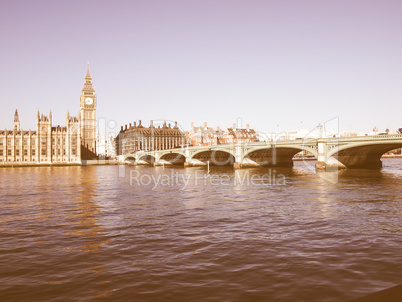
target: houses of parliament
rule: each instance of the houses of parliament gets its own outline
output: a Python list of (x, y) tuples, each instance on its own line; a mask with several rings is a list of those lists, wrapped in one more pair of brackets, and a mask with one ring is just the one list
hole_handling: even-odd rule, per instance
[(46, 116), (37, 111), (36, 126), (36, 131), (24, 130), (20, 127), (20, 119), (17, 109), (15, 112), (13, 126), (12, 130), (0, 130), (0, 165), (17, 163), (24, 164), (81, 164), (83, 160), (96, 159), (96, 113), (97, 99), (88, 65), (88, 67), (80, 98), (80, 109), (77, 117), (71, 116), (67, 111), (66, 120), (66, 124), (64, 127), (52, 125), (52, 111)]

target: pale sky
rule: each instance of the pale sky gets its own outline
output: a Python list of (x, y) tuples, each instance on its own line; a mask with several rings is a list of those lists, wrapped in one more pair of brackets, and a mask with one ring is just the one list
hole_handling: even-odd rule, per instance
[(22, 129), (36, 129), (36, 110), (47, 114), (52, 109), (54, 125), (64, 125), (67, 110), (75, 116), (79, 109), (79, 100), (88, 60), (98, 98), (97, 116), (116, 122), (118, 126), (141, 119), (146, 126), (150, 120), (177, 120), (183, 128), (189, 129), (191, 122), (224, 127), (232, 124), (238, 118), (262, 132), (282, 131), (301, 128), (310, 129), (335, 117), (339, 117), (341, 130), (370, 131), (376, 125), (382, 132), (387, 127), (394, 130), (402, 126), (402, 1), (398, 0), (333, 0), (329, 1), (283, 0), (148, 0), (144, 1), (54, 0), (0, 0), (0, 129), (11, 129), (15, 109), (19, 110)]

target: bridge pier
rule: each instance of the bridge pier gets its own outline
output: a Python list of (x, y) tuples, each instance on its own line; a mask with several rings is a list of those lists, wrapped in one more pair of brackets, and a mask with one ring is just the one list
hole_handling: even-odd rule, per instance
[(233, 164), (233, 168), (236, 169), (240, 169), (244, 168), (243, 164), (238, 162), (236, 162)]
[(346, 165), (333, 156), (328, 156), (328, 147), (326, 142), (323, 138), (319, 138), (317, 141), (317, 158), (316, 169), (320, 170), (335, 169), (343, 169), (347, 168)]
[(326, 146), (325, 141), (321, 138), (317, 140), (317, 149), (318, 153), (317, 158), (316, 169), (323, 170), (325, 170), (327, 166), (326, 153)]
[(185, 158), (184, 167), (188, 167), (191, 166), (190, 162), (191, 160), (189, 148), (188, 144), (185, 149)]
[(236, 169), (240, 169), (244, 167), (243, 164), (243, 149), (240, 142), (237, 142), (235, 149), (235, 156), (234, 158), (235, 160), (233, 164), (233, 168)]
[(235, 161), (233, 165), (233, 166), (235, 169), (250, 168), (263, 166), (258, 163), (246, 157), (247, 158), (243, 158), (241, 162)]
[(192, 159), (191, 155), (190, 154), (189, 146), (186, 146), (185, 153), (185, 158), (184, 167), (191, 167), (206, 166), (207, 164), (201, 161), (196, 159)]

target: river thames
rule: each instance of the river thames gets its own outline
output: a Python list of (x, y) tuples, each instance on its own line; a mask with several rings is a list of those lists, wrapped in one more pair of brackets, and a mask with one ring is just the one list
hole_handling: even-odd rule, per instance
[(230, 168), (212, 167), (208, 175), (206, 168), (185, 168), (116, 166), (0, 168), (0, 297), (7, 301), (344, 301), (402, 283), (402, 241), (402, 159), (383, 159), (383, 170), (345, 170), (316, 174), (310, 163), (296, 162), (293, 168), (234, 170)]

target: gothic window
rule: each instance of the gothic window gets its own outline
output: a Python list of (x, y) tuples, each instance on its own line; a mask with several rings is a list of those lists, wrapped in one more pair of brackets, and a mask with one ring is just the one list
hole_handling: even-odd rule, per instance
[(19, 156), (20, 154), (20, 150), (18, 149), (16, 149), (16, 156)]
[(46, 149), (41, 149), (41, 155), (44, 156), (46, 155)]
[(28, 150), (25, 149), (24, 152), (24, 156), (27, 156), (28, 154)]
[(3, 156), (3, 150), (0, 150), (0, 156)]
[(46, 143), (46, 138), (42, 138), (41, 141), (42, 146), (46, 145), (47, 141)]
[(32, 155), (35, 155), (35, 149), (32, 149)]
[(11, 156), (11, 149), (8, 149), (7, 151), (7, 155), (10, 156)]

